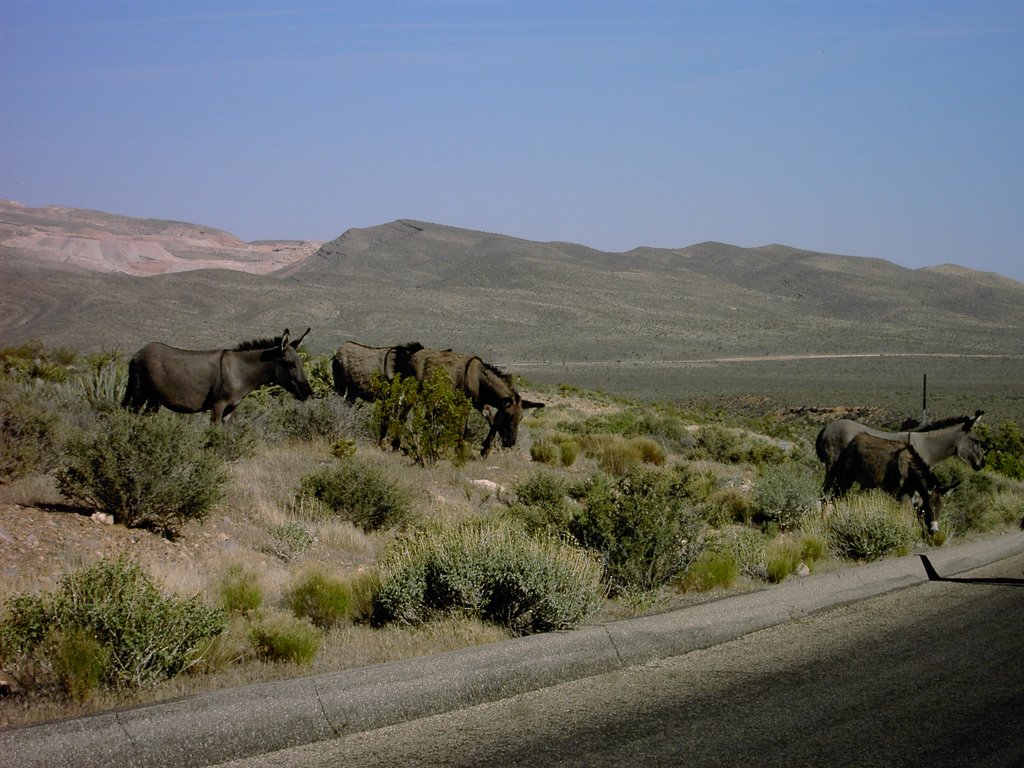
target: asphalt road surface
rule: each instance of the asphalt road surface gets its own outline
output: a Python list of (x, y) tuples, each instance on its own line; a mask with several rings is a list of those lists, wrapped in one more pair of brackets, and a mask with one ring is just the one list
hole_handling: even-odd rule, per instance
[(729, 766), (1024, 766), (1024, 553), (945, 581), (934, 581), (766, 629), (719, 646), (458, 711), (224, 764), (236, 768), (308, 768), (344, 766)]

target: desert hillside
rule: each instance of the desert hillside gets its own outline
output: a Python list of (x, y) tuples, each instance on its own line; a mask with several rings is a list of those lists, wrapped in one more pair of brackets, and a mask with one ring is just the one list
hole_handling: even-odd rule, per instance
[(5, 203), (0, 210), (0, 337), (6, 346), (34, 340), (83, 352), (115, 349), (128, 354), (153, 339), (188, 348), (221, 347), (288, 329), (312, 329), (303, 347), (315, 354), (331, 354), (346, 338), (379, 345), (412, 341), (473, 352), (537, 381), (659, 397), (712, 393), (781, 393), (802, 403), (862, 396), (916, 398), (923, 372), (951, 390), (998, 387), (993, 396), (1012, 397), (1024, 364), (1024, 283), (951, 265), (913, 271), (883, 260), (807, 251), (782, 245), (745, 248), (713, 241), (675, 249), (640, 248), (613, 254), (566, 242), (541, 242), (405, 219), (367, 228), (351, 229), (327, 243), (247, 243), (211, 227), (52, 207), (35, 210)]
[(0, 201), (0, 259), (6, 262), (28, 262), (40, 268), (147, 276), (201, 269), (228, 269), (257, 274), (264, 274), (305, 258), (320, 246), (319, 242), (273, 241), (247, 243), (228, 233), (213, 228), (179, 222), (132, 218), (100, 212), (54, 206), (32, 209), (10, 201)]

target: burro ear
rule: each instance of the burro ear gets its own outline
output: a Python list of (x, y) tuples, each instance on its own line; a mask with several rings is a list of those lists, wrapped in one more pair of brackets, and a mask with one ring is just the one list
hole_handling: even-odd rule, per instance
[(545, 407), (545, 403), (535, 401), (525, 400), (525, 399), (521, 401), (521, 407), (524, 409), (537, 409)]
[(941, 495), (945, 496), (949, 494), (953, 491), (962, 483), (962, 479), (958, 479), (947, 485), (938, 489)]
[(968, 423), (968, 429), (973, 428), (981, 419), (984, 413), (984, 410), (977, 410), (974, 416)]
[(307, 327), (306, 331), (297, 339), (290, 344), (292, 347), (297, 349), (298, 347), (311, 330), (311, 328)]
[(280, 346), (282, 351), (288, 347), (290, 343), (290, 332), (287, 327), (283, 332), (281, 336), (281, 341)]

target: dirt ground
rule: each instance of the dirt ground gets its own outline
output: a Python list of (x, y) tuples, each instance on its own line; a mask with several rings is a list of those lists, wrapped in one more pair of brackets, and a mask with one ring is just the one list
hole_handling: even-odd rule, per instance
[(235, 538), (247, 529), (246, 521), (236, 521), (222, 514), (214, 514), (203, 522), (187, 525), (173, 541), (153, 533), (103, 521), (99, 515), (92, 516), (53, 499), (29, 504), (0, 500), (0, 599), (9, 594), (24, 592), (34, 593), (54, 589), (64, 573), (89, 565), (104, 557), (128, 554), (146, 565), (151, 572), (173, 585), (175, 573), (180, 576), (182, 589), (196, 591), (195, 574), (211, 571), (211, 566), (242, 550), (243, 545)]

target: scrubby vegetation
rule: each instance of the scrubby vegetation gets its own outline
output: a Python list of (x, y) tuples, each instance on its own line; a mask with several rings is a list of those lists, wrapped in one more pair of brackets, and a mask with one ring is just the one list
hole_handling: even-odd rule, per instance
[(138, 688), (178, 674), (197, 662), (203, 654), (203, 642), (217, 636), (226, 626), (221, 610), (206, 605), (197, 595), (185, 599), (162, 593), (139, 564), (120, 558), (100, 561), (84, 569), (67, 573), (54, 593), (12, 596), (4, 603), (0, 625), (0, 665), (24, 685), (43, 689), (58, 686), (77, 699), (84, 699), (102, 683), (117, 688)]
[(143, 416), (121, 410), (102, 414), (94, 426), (71, 434), (63, 448), (63, 460), (56, 476), (60, 491), (71, 500), (109, 515), (130, 527), (145, 527), (171, 536), (188, 520), (203, 518), (220, 498), (228, 478), (221, 457), (207, 445), (207, 433), (209, 429), (166, 412)]
[(749, 415), (745, 411), (634, 402), (566, 388), (540, 393), (549, 405), (524, 419), (518, 447), (480, 460), (475, 450), (487, 425), (443, 375), (425, 384), (400, 379), (380, 385), (377, 403), (351, 405), (331, 393), (328, 358), (306, 357), (307, 377), (320, 397), (301, 403), (271, 387), (249, 396), (226, 426), (211, 431), (204, 415), (135, 415), (119, 409), (125, 362), (113, 353), (89, 358), (29, 345), (0, 354), (0, 486), (33, 477), (52, 477), (63, 501), (80, 512), (106, 512), (120, 525), (149, 529), (137, 535), (196, 540), (218, 515), (245, 530), (228, 559), (193, 577), (195, 589), (169, 589), (139, 561), (88, 557), (67, 570), (54, 592), (0, 594), (0, 668), (18, 679), (27, 701), (122, 702), (127, 691), (156, 690), (169, 678), (199, 687), (289, 674), (288, 669), (331, 668), (457, 644), (566, 628), (692, 598), (692, 593), (777, 582), (851, 559), (870, 560), (1019, 522), (1024, 515), (1023, 447), (1019, 425), (1009, 420), (980, 430), (988, 449), (985, 470), (976, 473), (952, 459), (935, 470), (944, 484), (958, 483), (943, 505), (941, 536), (928, 538), (910, 507), (878, 494), (854, 492), (837, 503), (820, 504), (822, 473), (812, 443), (821, 422), (804, 414)]

